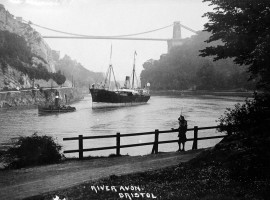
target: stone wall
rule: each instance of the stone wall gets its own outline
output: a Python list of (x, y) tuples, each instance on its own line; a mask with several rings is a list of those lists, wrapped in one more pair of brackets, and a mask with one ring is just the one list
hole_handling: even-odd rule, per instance
[(79, 89), (75, 88), (59, 88), (55, 89), (44, 89), (36, 90), (18, 91), (0, 92), (0, 108), (14, 107), (19, 106), (43, 105), (47, 105), (55, 103), (54, 102), (55, 97), (57, 90), (59, 93), (60, 99), (60, 103), (63, 104), (69, 104), (75, 101), (77, 101), (83, 98), (83, 94), (82, 93)]

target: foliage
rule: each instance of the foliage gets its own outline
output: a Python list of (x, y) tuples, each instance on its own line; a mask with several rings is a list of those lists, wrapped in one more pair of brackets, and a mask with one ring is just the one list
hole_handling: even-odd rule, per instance
[(243, 1), (221, 0), (204, 0), (204, 2), (208, 2), (213, 6), (215, 6), (214, 11), (205, 13), (204, 16), (209, 18), (209, 22), (205, 24), (205, 31), (213, 33), (206, 42), (221, 41), (223, 42), (217, 45), (204, 48), (201, 52), (201, 56), (215, 56), (213, 60), (217, 60), (227, 58), (233, 58), (236, 64), (248, 66), (248, 70), (252, 73), (252, 78), (257, 78), (259, 81), (257, 86), (268, 91), (270, 88), (270, 56), (269, 58), (270, 50), (270, 37), (269, 30), (270, 26), (269, 22), (270, 18), (270, 1), (266, 0), (247, 0)]
[(58, 85), (62, 85), (66, 80), (66, 77), (65, 76), (61, 74), (61, 71), (57, 71), (59, 72), (53, 74), (53, 80), (55, 80)]
[(4, 59), (1, 58), (0, 61), (2, 72), (5, 73), (8, 67), (8, 66)]
[[(255, 1), (251, 0), (240, 1), (222, 0), (204, 0), (204, 2), (210, 2), (211, 5), (215, 7), (213, 12), (208, 12), (203, 15), (209, 18), (209, 22), (205, 24), (205, 31), (211, 32), (212, 34), (207, 40), (208, 43), (216, 42), (216, 45), (212, 45), (204, 48), (201, 52), (201, 56), (214, 56), (214, 61), (227, 58), (234, 58), (234, 63), (247, 66), (252, 78), (258, 80), (257, 88), (263, 89), (263, 94), (259, 95), (255, 94), (253, 100), (247, 100), (243, 105), (237, 104), (234, 109), (227, 109), (224, 116), (219, 119), (220, 125), (235, 125), (239, 127), (239, 132), (246, 134), (253, 132), (253, 128), (258, 126), (261, 122), (269, 118), (269, 111), (270, 99), (268, 93), (270, 89), (270, 60), (269, 56), (270, 52), (270, 37), (269, 30), (270, 26), (269, 22), (270, 16), (270, 1), (262, 0)], [(262, 129), (259, 133), (264, 131)]]
[(18, 138), (15, 142), (13, 140), (12, 146), (0, 156), (0, 161), (7, 164), (6, 168), (20, 168), (24, 167), (37, 165), (50, 164), (58, 162), (64, 157), (60, 152), (62, 147), (56, 142), (54, 140), (51, 136), (38, 136), (36, 133), (32, 135), (24, 137), (22, 136)]
[[(259, 95), (255, 93), (254, 95), (254, 99), (246, 99), (245, 103), (241, 104), (240, 103), (236, 104), (234, 108), (233, 109), (227, 108), (223, 116), (220, 117), (219, 120), (220, 125), (226, 127), (224, 126), (232, 125), (233, 129), (233, 132), (237, 134), (243, 134), (247, 135), (251, 133), (254, 133), (253, 129), (257, 127), (266, 120), (270, 120), (270, 109), (269, 107), (270, 103), (270, 99), (269, 95), (265, 94), (261, 94)], [(257, 134), (262, 134), (265, 130), (261, 130), (256, 133)]]
[(24, 85), (24, 81), (23, 77), (20, 77), (18, 81), (21, 85)]
[(8, 32), (9, 31), (0, 31), (0, 58), (5, 58), (7, 57), (11, 59), (17, 59), (22, 61), (22, 62), (30, 64), (31, 63), (32, 55), (31, 51), (26, 42), (24, 39), (16, 34)]
[(204, 90), (233, 89), (238, 89), (242, 88), (249, 89), (253, 89), (253, 83), (247, 83), (249, 75), (242, 68), (238, 67), (229, 59), (213, 62), (211, 58), (203, 58), (199, 56), (199, 50), (207, 46), (204, 42), (211, 34), (204, 32), (199, 32), (199, 34), (188, 39), (185, 39), (182, 45), (171, 50), (168, 54), (164, 55), (163, 54), (159, 60), (149, 60), (143, 64), (144, 69), (141, 74), (142, 86), (149, 82), (151, 83), (151, 89), (158, 90), (173, 90), (196, 89)]

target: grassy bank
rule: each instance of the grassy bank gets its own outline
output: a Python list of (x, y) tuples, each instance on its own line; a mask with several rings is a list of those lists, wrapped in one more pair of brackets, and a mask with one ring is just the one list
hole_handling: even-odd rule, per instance
[(37, 199), (52, 199), (56, 194), (62, 199), (113, 199), (166, 199), (170, 200), (175, 199), (228, 199), (232, 200), (239, 199), (268, 199), (270, 194), (270, 147), (270, 137), (266, 133), (258, 136), (248, 137), (233, 135), (223, 139), (221, 143), (210, 149), (203, 152), (197, 157), (187, 163), (178, 164), (178, 166), (166, 168), (159, 170), (122, 176), (111, 176), (110, 178), (89, 182), (69, 188), (34, 197), (28, 198), (32, 200)]

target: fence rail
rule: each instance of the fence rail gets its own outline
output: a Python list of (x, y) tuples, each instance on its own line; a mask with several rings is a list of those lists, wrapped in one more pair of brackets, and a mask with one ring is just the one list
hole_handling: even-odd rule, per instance
[[(152, 154), (157, 154), (158, 152), (158, 148), (159, 144), (172, 143), (178, 142), (178, 140), (159, 141), (159, 134), (167, 133), (178, 132), (178, 129), (175, 129), (160, 131), (157, 129), (153, 132), (143, 132), (139, 133), (121, 134), (119, 132), (114, 135), (91, 136), (86, 136), (80, 135), (77, 137), (63, 138), (64, 141), (73, 140), (78, 140), (78, 143), (79, 149), (73, 150), (67, 150), (63, 152), (66, 153), (79, 153), (79, 159), (83, 159), (83, 152), (96, 151), (103, 150), (116, 149), (116, 155), (119, 156), (120, 154), (120, 149), (122, 148), (126, 148), (140, 146), (153, 145), (152, 152)], [(201, 130), (216, 129), (221, 128), (221, 126), (217, 126), (203, 127), (194, 126), (194, 128), (190, 128), (186, 130), (189, 131), (193, 131), (194, 133), (194, 137), (192, 138), (188, 138), (187, 141), (193, 141), (192, 149), (197, 149), (198, 147), (198, 140), (204, 140), (222, 138), (226, 136), (226, 135), (203, 137), (198, 138), (198, 131)], [(84, 149), (83, 146), (83, 140), (90, 139), (103, 139), (105, 138), (116, 138), (116, 145), (114, 146), (101, 147)], [(140, 135), (155, 135), (154, 142), (139, 143), (133, 144), (121, 145), (121, 137), (122, 137), (142, 136)], [(223, 126), (222, 128), (227, 130), (227, 134), (231, 134), (231, 130), (232, 130), (230, 126), (225, 127)]]

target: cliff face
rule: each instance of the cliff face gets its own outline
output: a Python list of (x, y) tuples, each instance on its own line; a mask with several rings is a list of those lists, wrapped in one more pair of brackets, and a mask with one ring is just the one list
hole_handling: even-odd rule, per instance
[(31, 49), (32, 54), (33, 52), (32, 64), (33, 62), (33, 67), (37, 67), (40, 63), (44, 66), (46, 66), (47, 70), (50, 72), (55, 72), (55, 69), (52, 55), (52, 51), (45, 41), (42, 38), (40, 34), (36, 31), (28, 24), (23, 22), (21, 17), (15, 17), (6, 10), (2, 4), (0, 4), (0, 30), (4, 31), (8, 31), (12, 33), (14, 33), (22, 37), (26, 40), (27, 44)]
[[(44, 87), (57, 87), (58, 85), (54, 80), (50, 79), (48, 81), (40, 79), (35, 79), (34, 82), (25, 74), (15, 69), (8, 65), (7, 66), (7, 67), (3, 69), (2, 70), (0, 66), (0, 90), (11, 89), (31, 88), (34, 84), (36, 86), (38, 85)], [(70, 81), (66, 81), (65, 84), (65, 86), (71, 87), (71, 85)]]
[(19, 89), (18, 86), (25, 88), (30, 88), (32, 85), (28, 76), (14, 69), (9, 66), (8, 66), (4, 69), (0, 70), (0, 90), (6, 89), (9, 88), (15, 88)]

